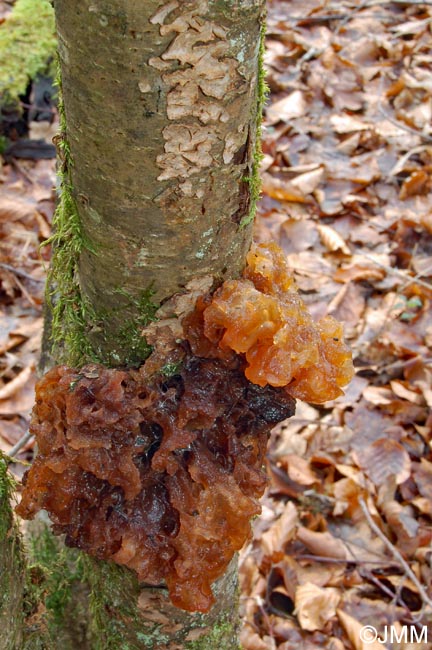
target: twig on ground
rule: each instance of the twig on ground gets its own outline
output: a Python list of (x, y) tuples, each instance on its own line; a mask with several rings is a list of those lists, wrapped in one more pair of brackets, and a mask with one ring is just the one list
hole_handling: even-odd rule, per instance
[(390, 171), (387, 176), (390, 178), (400, 173), (403, 169), (405, 164), (409, 159), (413, 155), (420, 152), (430, 149), (430, 145), (420, 145), (411, 149), (402, 156)]
[(391, 267), (376, 260), (373, 256), (366, 253), (362, 253), (361, 255), (370, 260), (375, 264), (380, 267), (386, 270), (387, 272), (400, 277), (405, 280), (406, 284), (405, 286), (409, 286), (411, 284), (416, 283), (424, 287), (430, 291), (432, 291), (432, 284), (426, 282), (421, 280), (421, 277), (425, 275), (425, 272), (420, 273), (415, 276), (409, 276), (401, 270)]
[(307, 554), (301, 553), (294, 555), (294, 559), (299, 560), (306, 560), (315, 561), (323, 563), (346, 564), (353, 564), (361, 566), (366, 565), (372, 565), (389, 567), (389, 561), (377, 560), (352, 559), (334, 558), (325, 556), (321, 556), (312, 554)]
[(0, 263), (0, 267), (15, 274), (16, 276), (28, 279), (34, 282), (40, 283), (44, 283), (46, 281), (43, 279), (39, 278), (35, 278), (26, 272), (20, 269), (18, 269), (8, 264), (4, 263)]
[(411, 580), (417, 589), (423, 603), (432, 609), (432, 601), (429, 597), (425, 589), (416, 576), (400, 552), (386, 536), (375, 522), (363, 498), (359, 498), (359, 504), (371, 529), (384, 544), (393, 556), (399, 563), (405, 573)]
[(425, 134), (418, 130), (413, 128), (394, 118), (390, 115), (388, 113), (383, 107), (380, 102), (380, 104), (378, 107), (379, 113), (388, 121), (392, 124), (404, 131), (419, 137), (423, 140), (428, 142), (432, 142), (432, 136)]
[(18, 453), (26, 444), (33, 436), (33, 434), (29, 431), (27, 431), (8, 453), (8, 456), (13, 459)]

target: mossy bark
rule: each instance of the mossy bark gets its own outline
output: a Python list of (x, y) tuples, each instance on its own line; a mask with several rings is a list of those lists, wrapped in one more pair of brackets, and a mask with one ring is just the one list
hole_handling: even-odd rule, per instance
[(0, 454), (0, 650), (54, 650), (48, 630), (46, 610), (40, 596), (44, 589), (43, 582), (38, 567), (31, 566), (25, 554), (23, 540), (17, 523), (13, 514), (14, 481), (8, 471), (8, 460)]
[[(265, 0), (164, 0), (75, 0), (55, 0), (64, 108), (61, 139), (63, 170), (62, 199), (57, 213), (51, 289), (55, 315), (51, 324), (52, 339), (58, 343), (63, 335), (62, 361), (77, 364), (94, 358), (107, 365), (126, 365), (142, 362), (148, 350), (137, 345), (143, 325), (154, 316), (155, 307), (184, 289), (189, 280), (211, 275), (215, 285), (240, 273), (251, 239), (251, 224), (256, 196), (257, 137), (262, 98), (260, 63)], [(218, 602), (208, 614), (190, 614), (172, 607), (165, 589), (139, 585), (133, 574), (112, 564), (85, 559), (85, 578), (90, 587), (90, 647), (94, 650), (177, 650), (232, 650), (237, 647), (237, 579), (235, 562), (214, 587)]]
[(11, 484), (7, 472), (7, 466), (6, 461), (0, 458), (0, 628), (1, 632), (0, 645), (1, 650), (9, 650), (23, 646), (23, 616), (22, 609), (25, 581), (23, 566), (23, 557), (20, 537), (17, 528), (13, 521), (12, 510), (10, 502), (11, 494)]
[(183, 289), (190, 279), (210, 274), (217, 282), (240, 273), (251, 239), (250, 215), (253, 211), (251, 186), (256, 169), (257, 124), (261, 106), (259, 99), (259, 62), (264, 0), (206, 1), (113, 0), (55, 0), (68, 145), (70, 149), (72, 197), (81, 222), (84, 242), (76, 268), (82, 301), (92, 306), (93, 318), (84, 335), (91, 341), (96, 356), (118, 366), (132, 361), (127, 347), (150, 289), (157, 305)]

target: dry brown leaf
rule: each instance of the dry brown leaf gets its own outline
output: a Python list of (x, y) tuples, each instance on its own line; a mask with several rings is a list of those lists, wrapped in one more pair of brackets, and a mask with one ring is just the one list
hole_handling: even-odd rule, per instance
[(284, 548), (288, 542), (294, 537), (298, 523), (298, 515), (296, 507), (292, 502), (288, 502), (286, 507), (282, 514), (271, 527), (271, 528), (264, 533), (261, 538), (261, 544), (264, 554), (272, 558), (275, 554), (284, 553)]
[(408, 556), (415, 552), (419, 546), (419, 536), (420, 522), (413, 516), (414, 512), (412, 506), (403, 506), (394, 500), (383, 502), (381, 508), (387, 523), (397, 535), (397, 545), (398, 549)]
[(403, 200), (416, 195), (426, 193), (430, 188), (431, 183), (431, 179), (429, 175), (423, 170), (419, 170), (412, 173), (408, 178), (404, 180), (400, 191), (399, 198)]
[(385, 387), (377, 386), (370, 385), (364, 389), (363, 394), (363, 398), (368, 402), (374, 405), (379, 406), (392, 404), (391, 403), (394, 398), (394, 395), (390, 389)]
[(388, 481), (390, 477), (395, 477), (397, 484), (403, 483), (410, 476), (411, 470), (411, 461), (409, 455), (403, 446), (398, 442), (392, 439), (380, 438), (367, 447), (357, 450), (356, 454), (359, 464), (375, 485), (381, 485)]
[(432, 518), (432, 500), (424, 497), (418, 497), (414, 499), (413, 498), (412, 503), (422, 514), (425, 514)]
[(25, 338), (21, 336), (18, 336), (11, 334), (7, 340), (2, 344), (0, 346), (0, 355), (1, 355), (8, 351), (13, 349), (25, 340)]
[(295, 454), (288, 454), (285, 456), (280, 458), (280, 462), (282, 466), (287, 468), (288, 475), (291, 480), (301, 485), (311, 485), (320, 481), (319, 480), (310, 467), (309, 461)]
[(36, 212), (35, 205), (35, 201), (13, 193), (2, 192), (0, 199), (0, 222), (8, 222), (25, 219), (34, 216)]
[(329, 251), (334, 252), (339, 250), (346, 254), (351, 254), (350, 250), (343, 238), (340, 236), (338, 232), (331, 227), (323, 224), (318, 224), (317, 227), (318, 232), (323, 243)]
[(318, 241), (318, 236), (315, 224), (309, 220), (301, 219), (285, 219), (281, 225), (280, 230), (280, 234), (283, 245), (284, 252), (288, 254), (312, 249)]
[(336, 502), (333, 512), (333, 516), (338, 516), (347, 510), (351, 505), (355, 507), (362, 492), (358, 484), (349, 478), (344, 478), (337, 481), (333, 484), (333, 492)]
[(11, 446), (15, 445), (18, 441), (25, 433), (27, 429), (27, 424), (22, 418), (16, 417), (11, 419), (0, 419), (0, 437), (7, 442)]
[[(338, 609), (336, 612), (340, 622), (353, 646), (354, 646), (355, 650), (382, 650), (383, 645), (374, 639), (374, 628), (370, 628), (370, 636), (364, 633), (365, 625), (358, 621), (341, 609)], [(366, 642), (361, 639), (365, 636)]]
[(432, 409), (432, 371), (430, 368), (426, 367), (422, 359), (416, 359), (414, 363), (409, 367), (407, 369), (405, 375), (409, 382), (420, 389), (427, 404)]
[(271, 646), (269, 647), (267, 643), (254, 631), (246, 624), (240, 632), (240, 640), (243, 650), (270, 650)]
[(416, 483), (421, 496), (426, 498), (432, 501), (432, 463), (428, 460), (426, 458), (422, 458), (420, 463), (413, 463), (413, 476)]
[(333, 276), (336, 282), (362, 281), (363, 280), (371, 282), (382, 280), (386, 274), (384, 270), (374, 267), (356, 264), (352, 264), (347, 267), (338, 269)]
[(272, 198), (280, 201), (304, 203), (306, 200), (304, 196), (299, 189), (293, 186), (290, 181), (283, 181), (280, 179), (273, 176), (266, 172), (262, 173), (262, 192), (266, 194)]
[(305, 172), (294, 178), (290, 182), (291, 186), (298, 189), (301, 194), (305, 196), (314, 192), (321, 182), (324, 176), (325, 170), (324, 166), (322, 166), (317, 169)]
[(301, 628), (308, 631), (321, 630), (332, 617), (335, 616), (341, 597), (339, 590), (334, 588), (321, 588), (309, 582), (297, 587), (295, 595), (295, 613), (299, 621)]
[(10, 381), (1, 388), (0, 389), (0, 400), (4, 400), (8, 399), (17, 393), (27, 382), (31, 376), (33, 372), (33, 367), (26, 367), (12, 380)]
[(303, 543), (308, 549), (308, 550), (317, 555), (332, 558), (349, 561), (354, 559), (352, 554), (343, 542), (343, 541), (334, 537), (330, 532), (319, 532), (313, 531), (301, 526), (298, 528), (297, 539)]
[(278, 100), (266, 109), (266, 121), (270, 124), (274, 124), (280, 121), (288, 122), (290, 120), (294, 118), (301, 117), (304, 113), (307, 106), (306, 101), (302, 92), (298, 90), (296, 90), (282, 99)]
[(372, 127), (366, 122), (358, 118), (345, 114), (343, 115), (332, 115), (330, 119), (330, 123), (335, 131), (342, 134), (349, 133), (357, 131), (361, 131), (370, 129)]
[(0, 401), (0, 415), (20, 415), (27, 418), (34, 404), (34, 398), (35, 378), (34, 373), (31, 373), (27, 381), (15, 394), (8, 398)]
[(390, 385), (395, 395), (401, 398), (409, 401), (415, 404), (422, 405), (424, 404), (424, 399), (422, 395), (418, 392), (411, 390), (405, 386), (402, 382), (398, 380), (393, 380), (395, 381), (390, 381)]

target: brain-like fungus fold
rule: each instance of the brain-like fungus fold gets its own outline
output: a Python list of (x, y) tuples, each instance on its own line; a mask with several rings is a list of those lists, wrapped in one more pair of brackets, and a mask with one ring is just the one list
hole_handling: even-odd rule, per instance
[(257, 500), (264, 488), (265, 482), (262, 466), (269, 431), (279, 421), (293, 414), (295, 401), (283, 391), (257, 387), (248, 382), (238, 364), (228, 368), (221, 360), (187, 358), (178, 376), (149, 381), (143, 370), (122, 371), (89, 364), (79, 371), (63, 366), (54, 368), (38, 382), (31, 427), (38, 441), (39, 452), (26, 478), (22, 501), (16, 510), (23, 518), (32, 518), (39, 509), (48, 510), (55, 534), (66, 534), (66, 544), (80, 548), (101, 559), (109, 559), (135, 570), (140, 580), (156, 585), (166, 581), (174, 604), (188, 610), (207, 611), (213, 602), (211, 583), (224, 571), (235, 551), (241, 548), (249, 535), (249, 519), (260, 510)]
[[(317, 401), (336, 397), (353, 372), (350, 356), (342, 341), (341, 326), (332, 319), (324, 319), (315, 325), (297, 294), (281, 252), (272, 244), (251, 249), (243, 279), (225, 282), (214, 294), (199, 298), (195, 310), (183, 319), (184, 340), (174, 337), (172, 346), (164, 324), (164, 342), (139, 369), (117, 370), (90, 363), (79, 370), (60, 365), (50, 371), (38, 382), (31, 426), (40, 450), (25, 479), (22, 500), (16, 511), (24, 518), (31, 518), (41, 509), (48, 511), (55, 533), (65, 535), (67, 544), (79, 548), (100, 559), (110, 559), (135, 571), (140, 581), (155, 585), (166, 583), (173, 604), (190, 611), (208, 611), (214, 600), (210, 584), (223, 573), (233, 556), (250, 535), (250, 518), (261, 510), (257, 501), (266, 485), (262, 467), (268, 436), (273, 426), (294, 413), (295, 397)], [(169, 379), (162, 370), (170, 360), (181, 365)]]
[(351, 353), (344, 343), (342, 325), (329, 315), (315, 323), (295, 288), (293, 279), (282, 252), (278, 246), (270, 243), (252, 248), (247, 257), (247, 264), (243, 279), (225, 282), (214, 294), (210, 303), (203, 311), (204, 326), (203, 331), (205, 337), (223, 349), (227, 348), (244, 355), (247, 362), (245, 374), (250, 381), (261, 386), (284, 386), (288, 393), (297, 398), (316, 403), (334, 399), (343, 394), (341, 387), (347, 384), (353, 376)]

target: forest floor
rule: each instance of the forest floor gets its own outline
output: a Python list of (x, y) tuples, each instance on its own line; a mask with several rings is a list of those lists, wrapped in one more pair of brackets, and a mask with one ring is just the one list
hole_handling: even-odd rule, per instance
[[(344, 396), (319, 407), (298, 402), (296, 415), (275, 429), (268, 452), (269, 488), (263, 500), (263, 513), (254, 523), (254, 539), (241, 555), (243, 650), (362, 650), (384, 648), (421, 650), (432, 647), (432, 351), (432, 128), (432, 3), (405, 0), (270, 0), (266, 57), (267, 79), (271, 93), (266, 107), (263, 134), (263, 193), (256, 225), (257, 241), (277, 240), (285, 252), (305, 301), (316, 319), (328, 313), (343, 322), (357, 372)], [(49, 235), (55, 196), (55, 161), (16, 159), (2, 165), (0, 179), (0, 450), (8, 454), (28, 429), (42, 329), (44, 280), (50, 249), (38, 247)], [(19, 479), (32, 457), (32, 439), (20, 450), (14, 470)]]

